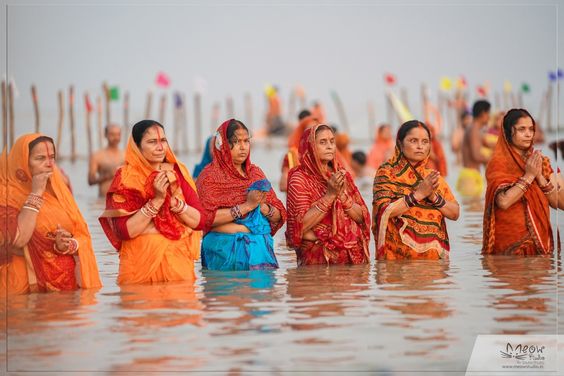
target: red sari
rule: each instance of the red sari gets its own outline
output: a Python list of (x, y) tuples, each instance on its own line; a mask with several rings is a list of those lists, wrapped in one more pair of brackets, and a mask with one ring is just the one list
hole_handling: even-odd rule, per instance
[[(498, 209), (495, 200), (498, 194), (512, 187), (525, 172), (525, 161), (509, 144), (502, 131), (486, 169), (487, 189), (483, 225), (483, 243), (482, 254), (525, 255), (550, 255), (554, 249), (554, 243), (552, 230), (550, 222), (550, 211), (548, 201), (535, 179), (521, 199), (505, 210)], [(548, 158), (543, 157), (543, 176), (548, 180), (553, 172)], [(528, 154), (533, 152), (532, 146)]]
[[(369, 254), (368, 245), (370, 233), (370, 217), (369, 212), (358, 190), (350, 173), (346, 172), (347, 193), (355, 203), (361, 206), (364, 219), (363, 223), (356, 223), (343, 209), (343, 203), (337, 198), (321, 222), (314, 226), (312, 230), (317, 237), (317, 241), (302, 240), (303, 232), (303, 218), (314, 202), (324, 196), (327, 190), (327, 184), (332, 172), (323, 172), (322, 166), (318, 156), (315, 152), (315, 134), (319, 124), (304, 131), (300, 145), (300, 165), (290, 171), (288, 181), (288, 194), (287, 198), (288, 218), (286, 237), (288, 245), (296, 250), (298, 265), (321, 264), (357, 264), (369, 262)], [(336, 156), (331, 164), (336, 171), (342, 168)]]
[[(232, 119), (226, 121), (219, 127), (214, 139), (213, 160), (200, 174), (197, 181), (197, 186), (206, 221), (203, 227), (204, 233), (210, 232), (218, 209), (229, 208), (244, 203), (247, 198), (247, 190), (253, 182), (267, 178), (259, 167), (251, 163), (249, 154), (243, 165), (245, 176), (241, 175), (234, 166), (232, 159), (230, 146), (227, 139), (227, 127)], [(272, 188), (267, 194), (267, 203), (280, 211), (281, 219), (276, 223), (270, 223), (271, 229), (271, 236), (275, 234), (286, 221), (286, 211), (282, 203), (276, 196)]]

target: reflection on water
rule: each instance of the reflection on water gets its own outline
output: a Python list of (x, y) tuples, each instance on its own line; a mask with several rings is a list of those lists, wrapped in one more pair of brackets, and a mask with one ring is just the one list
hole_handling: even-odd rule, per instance
[[(280, 269), (271, 271), (228, 272), (202, 271), (200, 264), (196, 265), (198, 280), (195, 286), (179, 283), (119, 287), (115, 285), (119, 261), (117, 253), (111, 248), (98, 224), (97, 217), (103, 208), (103, 201), (95, 199), (97, 190), (86, 188), (86, 161), (64, 166), (73, 180), (77, 199), (90, 226), (104, 287), (99, 292), (83, 291), (10, 297), (1, 313), (6, 314), (8, 329), (0, 331), (7, 339), (8, 351), (0, 366), (15, 371), (89, 372), (100, 371), (111, 375), (122, 372), (207, 371), (236, 374), (254, 371), (273, 373), (288, 371), (402, 371), (433, 370), (437, 372), (464, 371), (477, 334), (551, 334), (556, 332), (558, 299), (556, 281), (561, 284), (564, 276), (558, 260), (547, 258), (484, 257), (480, 256), (483, 200), (463, 202), (460, 222), (447, 222), (452, 248), (450, 261), (438, 262), (425, 260), (373, 262), (369, 265), (296, 268), (295, 254), (284, 246), (284, 229), (276, 235), (275, 242)], [(266, 161), (265, 171), (276, 171), (284, 149), (276, 150), (254, 149), (255, 161)], [(452, 169), (448, 184), (454, 186), (457, 171)], [(369, 188), (363, 194), (367, 202), (372, 202)]]

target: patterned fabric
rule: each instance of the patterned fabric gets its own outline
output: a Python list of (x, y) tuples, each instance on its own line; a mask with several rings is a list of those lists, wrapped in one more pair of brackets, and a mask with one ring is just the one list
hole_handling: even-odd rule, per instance
[[(4, 150), (1, 160), (3, 173), (0, 189), (2, 200), (0, 207), (0, 242), (2, 242), (0, 272), (0, 291), (11, 293), (23, 293), (31, 291), (50, 291), (73, 290), (79, 288), (98, 288), (102, 286), (100, 281), (95, 257), (88, 228), (69, 189), (65, 184), (60, 169), (55, 166), (44, 196), (44, 202), (37, 216), (36, 227), (30, 240), (23, 250), (24, 256), (12, 255), (9, 249), (18, 236), (17, 216), (31, 191), (32, 177), (29, 168), (29, 144), (42, 135), (38, 134), (27, 134), (17, 139), (8, 156)], [(58, 225), (71, 232), (79, 244), (78, 255), (61, 255), (53, 251), (54, 241), (52, 234)]]
[[(247, 189), (258, 180), (266, 179), (265, 175), (261, 169), (250, 162), (250, 153), (243, 166), (246, 176), (241, 175), (234, 166), (231, 156), (231, 151), (226, 134), (228, 125), (231, 120), (227, 120), (219, 127), (215, 137), (215, 144), (213, 150), (213, 161), (202, 172), (197, 181), (197, 185), (200, 198), (206, 217), (204, 228), (205, 233), (211, 231), (217, 209), (228, 208), (244, 203), (247, 197)], [(276, 196), (275, 191), (271, 188), (267, 195), (267, 203), (275, 207), (280, 211), (281, 219), (278, 223), (271, 223), (271, 234), (274, 235), (286, 221), (286, 211), (282, 203)]]
[[(369, 259), (368, 243), (370, 234), (370, 215), (350, 173), (346, 173), (346, 181), (347, 193), (355, 203), (361, 206), (364, 219), (362, 223), (358, 224), (344, 212), (342, 202), (337, 198), (321, 222), (314, 226), (312, 230), (318, 240), (314, 242), (302, 239), (303, 227), (303, 218), (314, 202), (324, 196), (327, 191), (327, 183), (331, 175), (330, 171), (325, 172), (315, 151), (315, 134), (319, 124), (306, 130), (303, 135), (300, 144), (300, 165), (290, 171), (288, 179), (288, 194), (287, 198), (288, 214), (288, 221), (286, 235), (287, 242), (296, 252), (298, 265), (323, 264), (368, 263)], [(334, 170), (338, 170), (342, 167), (336, 156), (331, 165)]]
[(171, 183), (164, 202), (152, 224), (156, 230), (155, 233), (145, 233), (133, 238), (124, 235), (119, 226), (120, 222), (138, 212), (146, 202), (155, 196), (153, 182), (159, 171), (154, 169), (144, 157), (131, 136), (128, 141), (125, 158), (125, 164), (116, 173), (106, 196), (106, 209), (99, 219), (105, 233), (112, 244), (120, 253), (120, 266), (117, 284), (131, 284), (187, 280), (195, 280), (193, 261), (199, 258), (201, 232), (193, 230), (183, 224), (169, 209), (172, 196), (178, 196), (197, 209), (199, 205), (196, 194), (190, 202), (182, 190), (182, 185), (187, 183), (195, 193), (196, 187), (186, 167), (179, 161), (169, 147), (166, 153), (165, 162), (160, 169), (165, 170)]
[[(374, 180), (373, 193), (373, 229), (376, 245), (376, 258), (380, 260), (389, 259), (402, 259), (423, 258), (430, 259), (447, 258), (450, 247), (445, 221), (441, 212), (426, 202), (421, 202), (407, 210), (404, 214), (393, 218), (389, 216), (395, 206), (401, 204), (403, 197), (414, 191), (420, 183), (431, 171), (427, 167), (428, 157), (414, 166), (407, 160), (396, 144), (395, 155), (378, 169)], [(454, 198), (442, 175), (439, 179), (439, 187), (437, 191), (447, 201), (452, 201)]]
[[(503, 131), (495, 147), (492, 157), (486, 168), (487, 189), (483, 225), (483, 244), (482, 253), (489, 254), (524, 255), (551, 254), (554, 248), (548, 201), (535, 179), (521, 199), (505, 210), (496, 207), (495, 199), (498, 194), (512, 187), (525, 172), (525, 161), (509, 144)], [(542, 175), (548, 180), (553, 172), (548, 157), (543, 157)], [(527, 151), (527, 156), (533, 152), (533, 146)]]

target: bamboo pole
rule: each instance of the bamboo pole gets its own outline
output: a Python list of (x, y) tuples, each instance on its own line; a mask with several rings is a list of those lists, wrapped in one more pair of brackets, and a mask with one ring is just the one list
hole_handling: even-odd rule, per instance
[(198, 92), (194, 96), (194, 115), (195, 137), (195, 149), (198, 154), (202, 151), (202, 144), (201, 146), (202, 138), (202, 125), (203, 127), (202, 120), (201, 96)]
[(145, 119), (150, 119), (151, 117), (152, 98), (153, 94), (152, 91), (149, 90), (146, 97), (145, 114)]
[(226, 99), (226, 114), (228, 119), (233, 118), (235, 117), (235, 113), (234, 106), (233, 98), (230, 96), (229, 95)]
[(60, 146), (61, 144), (62, 133), (64, 122), (64, 98), (63, 91), (59, 89), (58, 94), (58, 126), (56, 144), (56, 152), (57, 156), (61, 156)]
[(182, 153), (188, 153), (188, 145), (189, 141), (188, 137), (188, 133), (187, 107), (186, 96), (184, 93), (180, 93), (181, 97), (182, 105), (180, 109), (180, 124), (182, 131)]
[(296, 114), (296, 108), (295, 110), (297, 98), (296, 97), (296, 90), (292, 89), (290, 93), (290, 95), (288, 103), (288, 112), (287, 119), (290, 119), (292, 122), (294, 118), (295, 120)]
[(91, 126), (91, 113), (92, 111), (89, 98), (87, 93), (85, 93), (84, 96), (85, 110), (86, 108), (85, 115), (85, 121), (87, 141), (88, 151), (88, 159), (90, 159), (93, 153), (92, 133)]
[(341, 100), (336, 91), (332, 91), (331, 96), (333, 100), (336, 107), (339, 120), (344, 129), (346, 134), (350, 134), (350, 128), (343, 104)]
[(252, 100), (251, 95), (250, 93), (246, 93), (244, 97), (245, 109), (245, 116), (247, 128), (251, 131), (253, 130), (253, 119)]
[(547, 127), (548, 131), (552, 131), (553, 129), (553, 120), (552, 116), (553, 112), (553, 88), (551, 83), (549, 83), (549, 86), (547, 92), (547, 114), (546, 112), (547, 120)]
[(105, 102), (105, 117), (106, 119), (105, 126), (109, 125), (111, 122), (111, 112), (110, 99), (111, 101), (110, 94), (110, 89), (106, 82), (104, 82), (102, 86), (104, 94)]
[(546, 123), (543, 121), (545, 117), (546, 113), (546, 105), (547, 97), (546, 92), (542, 94), (540, 106), (539, 109), (539, 113), (537, 117), (537, 122), (542, 128), (546, 129)]
[(129, 134), (129, 111), (130, 107), (129, 103), (130, 99), (128, 90), (127, 92), (126, 90), (124, 94), (123, 107), (123, 123), (122, 127), (123, 131), (121, 136), (123, 141), (123, 144), (124, 148), (126, 147)]
[(74, 87), (71, 85), (69, 88), (69, 121), (71, 136), (71, 161), (73, 164), (76, 160), (76, 142), (75, 127), (74, 104)]
[(376, 120), (375, 107), (373, 102), (368, 100), (367, 104), (368, 118), (368, 128), (369, 135), (368, 139), (371, 140), (375, 137), (376, 127)]
[(393, 121), (392, 123), (393, 117), (393, 110), (391, 102), (389, 96), (387, 92), (385, 92), (386, 113), (386, 116), (387, 122), (393, 130)]
[(40, 116), (38, 100), (37, 92), (36, 87), (37, 86), (33, 85), (31, 87), (31, 92), (34, 110), (35, 122), (35, 133), (39, 133), (40, 131)]
[(400, 90), (400, 97), (405, 107), (409, 109), (410, 108), (409, 103), (408, 96), (408, 92), (406, 88), (404, 87), (403, 86)]
[(498, 111), (501, 110), (500, 103), (500, 96), (499, 92), (495, 92), (494, 95), (494, 106)]
[(164, 124), (165, 120), (166, 108), (167, 98), (166, 94), (162, 94), (160, 99), (159, 118), (159, 122), (162, 124)]
[(14, 101), (14, 85), (11, 81), (8, 85), (8, 108), (9, 110), (8, 115), (9, 133), (10, 147), (12, 147), (14, 143), (15, 133), (15, 124)]
[(175, 153), (179, 153), (179, 146), (180, 140), (179, 140), (181, 133), (180, 118), (181, 120), (180, 108), (182, 105), (180, 94), (178, 91), (173, 94), (174, 98), (173, 105), (173, 128), (174, 136), (173, 145), (173, 149)]
[(7, 151), (8, 137), (7, 114), (7, 93), (6, 82), (3, 80), (1, 84), (1, 88), (2, 110), (2, 132), (3, 150)]
[(212, 108), (211, 119), (211, 133), (213, 134), (218, 126), (219, 126), (220, 112), (220, 104), (219, 102), (215, 102)]
[(103, 145), (104, 133), (102, 123), (102, 111), (103, 113), (102, 104), (102, 99), (99, 95), (96, 98), (96, 105), (97, 121), (98, 139), (98, 143), (99, 149), (103, 149)]

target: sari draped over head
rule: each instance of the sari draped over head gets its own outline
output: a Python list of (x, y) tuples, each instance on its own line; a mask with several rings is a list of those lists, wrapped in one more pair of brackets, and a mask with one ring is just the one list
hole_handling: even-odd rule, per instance
[[(542, 255), (551, 254), (554, 249), (554, 243), (550, 221), (550, 212), (548, 200), (535, 179), (521, 199), (505, 210), (496, 207), (496, 196), (510, 188), (516, 183), (518, 178), (524, 175), (526, 162), (510, 145), (502, 131), (486, 169), (487, 189), (483, 225), (483, 243), (482, 254), (528, 255)], [(542, 174), (548, 180), (553, 172), (548, 158), (543, 156)], [(531, 155), (533, 151), (532, 147), (527, 151), (527, 156)]]
[[(300, 145), (300, 165), (289, 171), (287, 204), (288, 208), (288, 219), (286, 237), (288, 245), (295, 249), (298, 260), (298, 265), (317, 264), (338, 264), (351, 263), (355, 264), (369, 262), (369, 254), (368, 245), (370, 233), (370, 217), (369, 212), (349, 172), (346, 172), (346, 192), (353, 200), (357, 204), (361, 206), (364, 219), (363, 223), (357, 223), (344, 212), (342, 201), (338, 197), (334, 202), (325, 217), (311, 229), (317, 238), (315, 242), (303, 239), (303, 218), (312, 205), (326, 194), (328, 182), (333, 172), (323, 168), (321, 161), (315, 151), (315, 134), (320, 124), (306, 130), (302, 137)], [(342, 169), (340, 162), (335, 154), (332, 164), (335, 172)]]
[[(232, 119), (226, 121), (219, 127), (215, 137), (215, 143), (213, 149), (213, 160), (202, 172), (197, 181), (197, 185), (206, 219), (204, 226), (204, 233), (208, 233), (211, 229), (218, 209), (229, 208), (244, 203), (247, 198), (247, 190), (254, 182), (267, 178), (262, 170), (250, 162), (250, 154), (242, 165), (246, 176), (241, 175), (233, 163), (230, 146), (227, 137), (227, 127)], [(278, 223), (271, 223), (271, 234), (274, 235), (282, 226), (286, 219), (286, 211), (282, 203), (276, 196), (275, 191), (271, 188), (266, 197), (267, 203), (280, 211), (281, 219)]]
[[(414, 166), (405, 157), (396, 143), (395, 154), (377, 170), (373, 187), (373, 231), (376, 244), (376, 258), (380, 260), (389, 259), (409, 259), (420, 258), (429, 259), (448, 258), (450, 247), (445, 221), (441, 212), (426, 201), (421, 201), (401, 215), (390, 219), (390, 213), (397, 205), (401, 205), (403, 197), (414, 191), (422, 181), (432, 170), (427, 167), (428, 157)], [(453, 201), (454, 197), (444, 178), (439, 176), (439, 186), (436, 192), (442, 196), (446, 201)]]
[(154, 180), (160, 171), (154, 169), (142, 154), (130, 135), (127, 146), (124, 166), (117, 170), (106, 196), (106, 209), (99, 219), (105, 233), (111, 243), (120, 253), (120, 265), (118, 279), (118, 284), (130, 284), (187, 280), (195, 280), (194, 261), (199, 258), (201, 232), (197, 231), (204, 221), (203, 214), (199, 225), (194, 230), (183, 224), (170, 209), (172, 197), (180, 197), (190, 206), (200, 211), (200, 205), (196, 191), (195, 183), (185, 165), (178, 161), (171, 148), (167, 148), (165, 162), (159, 168), (166, 171), (170, 184), (164, 203), (150, 225), (157, 231), (146, 231), (132, 239), (127, 232), (126, 221), (144, 206), (146, 202), (155, 196), (153, 185)]
[(212, 161), (212, 153), (211, 148), (212, 140), (213, 136), (209, 136), (211, 137), (208, 137), (205, 144), (205, 148), (203, 153), (201, 161), (194, 167), (193, 178), (197, 179), (202, 170)]
[[(36, 225), (30, 240), (23, 248), (23, 257), (9, 251), (19, 235), (18, 216), (32, 189), (32, 177), (29, 167), (29, 144), (42, 135), (36, 133), (24, 135), (17, 139), (8, 155), (5, 150), (0, 159), (2, 171), (0, 194), (2, 198), (0, 205), (0, 241), (2, 245), (0, 261), (0, 290), (5, 293), (7, 284), (7, 292), (12, 295), (32, 291), (54, 291), (73, 290), (79, 288), (98, 288), (102, 286), (99, 275), (88, 227), (68, 187), (65, 183), (59, 168), (55, 165), (43, 196), (44, 202), (37, 216)], [(79, 246), (77, 255), (62, 255), (54, 251), (54, 239), (53, 234), (59, 226), (72, 233)]]

